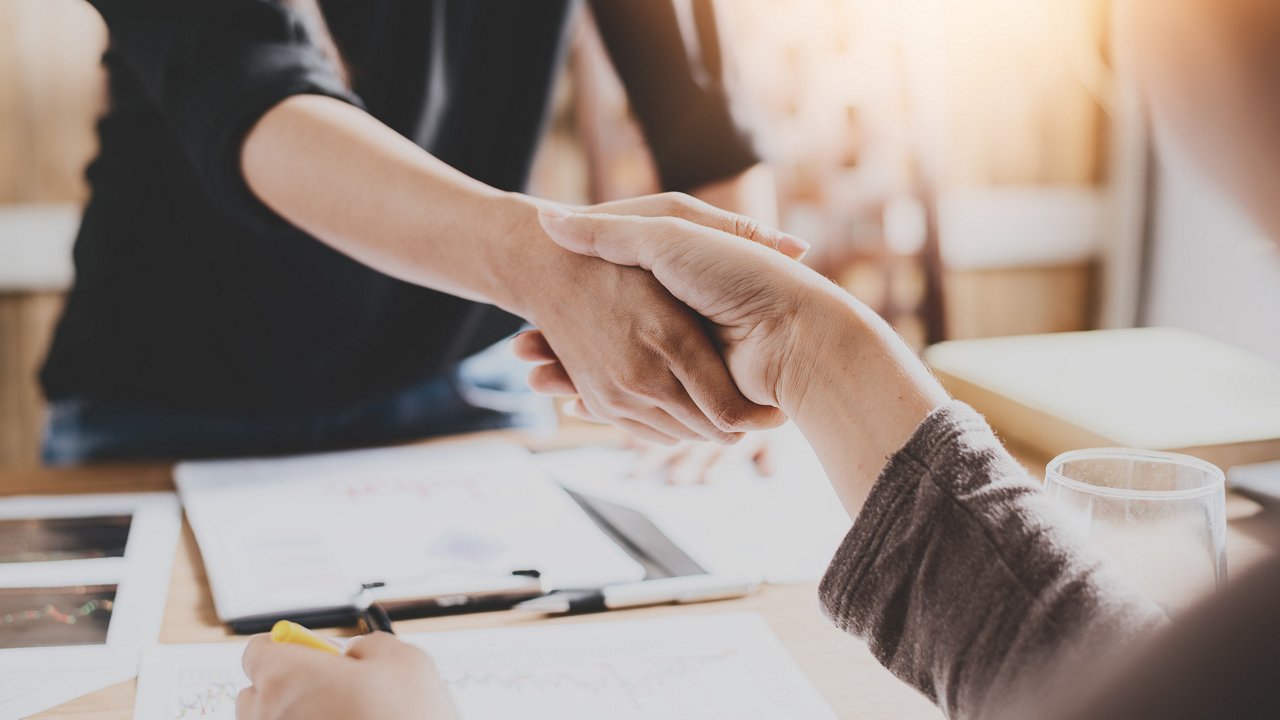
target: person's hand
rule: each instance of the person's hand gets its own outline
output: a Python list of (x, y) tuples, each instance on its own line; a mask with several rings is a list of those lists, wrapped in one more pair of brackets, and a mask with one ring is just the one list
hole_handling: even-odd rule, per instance
[[(584, 212), (565, 215), (543, 212), (542, 225), (555, 241), (573, 252), (647, 270), (678, 299), (713, 324), (728, 367), (742, 395), (757, 405), (780, 407), (788, 372), (802, 369), (805, 353), (793, 353), (797, 332), (796, 317), (813, 296), (835, 288), (827, 281), (795, 261), (758, 243), (743, 242), (740, 237), (675, 217), (625, 217)], [(531, 331), (513, 339), (513, 350), (523, 359), (546, 362), (560, 356), (546, 339)], [(564, 382), (551, 382), (535, 368), (529, 384), (541, 392), (572, 395), (576, 387)], [(590, 403), (582, 403), (576, 413), (598, 417)]]
[(704, 484), (717, 481), (727, 471), (731, 472), (742, 468), (744, 462), (751, 464), (760, 475), (771, 476), (776, 471), (774, 461), (776, 437), (768, 433), (755, 432), (746, 434), (741, 442), (731, 446), (725, 446), (704, 442), (688, 441), (672, 446), (655, 445), (641, 440), (634, 441), (633, 446), (640, 454), (630, 474), (635, 478), (646, 478), (660, 473), (670, 485)]
[[(540, 330), (532, 338), (540, 353), (552, 359), (532, 371), (529, 384), (540, 391), (574, 396), (583, 416), (620, 426), (643, 439), (669, 444), (682, 440), (710, 440), (725, 444), (735, 442), (745, 430), (775, 427), (786, 419), (777, 409), (749, 401), (736, 387), (699, 318), (671, 296), (650, 273), (567, 252), (547, 241), (553, 252), (531, 253), (522, 258), (520, 270), (527, 278), (523, 315)], [(802, 253), (807, 246), (797, 239), (683, 195), (665, 194), (593, 207), (615, 213), (690, 218), (681, 222), (700, 227), (711, 227), (759, 242), (782, 260)], [(560, 206), (543, 204), (539, 215), (545, 219), (572, 212)], [(616, 215), (599, 215), (605, 224)]]
[(365, 720), (456, 720), (457, 714), (444, 683), (430, 658), (420, 649), (384, 632), (353, 638), (343, 656), (335, 656), (302, 646), (272, 642), (268, 635), (257, 636), (249, 644), (243, 657), (243, 667), (253, 685), (240, 692), (236, 705), (236, 717), (240, 720), (343, 720), (358, 718)]
[(903, 340), (874, 312), (807, 267), (759, 245), (719, 231), (674, 218), (615, 217), (582, 212), (568, 217), (543, 217), (543, 225), (554, 240), (575, 252), (649, 270), (674, 296), (711, 322), (734, 381), (748, 399), (758, 404), (776, 406), (793, 418), (821, 459), (851, 517), (855, 518), (886, 458), (903, 445), (924, 418), (948, 399), (945, 392)]

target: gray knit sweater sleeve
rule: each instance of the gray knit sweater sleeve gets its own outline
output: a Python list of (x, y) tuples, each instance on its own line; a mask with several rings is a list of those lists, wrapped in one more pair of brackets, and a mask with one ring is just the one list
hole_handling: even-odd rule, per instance
[(895, 674), (931, 698), (952, 718), (1005, 715), (1009, 703), (1036, 675), (1075, 657), (1098, 657), (1148, 633), (1164, 619), (1159, 610), (1084, 543), (1061, 529), (1049, 498), (1005, 450), (981, 416), (965, 404), (953, 402), (934, 411), (888, 463), (820, 585), (823, 607), (838, 627), (867, 641), (878, 659)]

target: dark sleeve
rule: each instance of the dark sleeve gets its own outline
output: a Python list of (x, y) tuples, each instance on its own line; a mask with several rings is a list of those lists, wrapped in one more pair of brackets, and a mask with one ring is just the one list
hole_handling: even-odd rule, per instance
[(711, 0), (693, 0), (689, 17), (681, 18), (676, 8), (676, 0), (592, 0), (591, 8), (607, 50), (624, 85), (652, 153), (664, 189), (684, 191), (731, 177), (761, 161), (748, 131), (735, 116), (726, 83), (725, 63)]
[(1160, 610), (1082, 540), (1065, 532), (1047, 495), (1008, 454), (982, 418), (968, 406), (955, 401), (933, 412), (890, 460), (821, 583), (820, 594), (824, 609), (839, 627), (866, 640), (881, 663), (939, 704), (950, 717), (991, 717), (1009, 712), (1009, 704), (1046, 672), (1085, 660), (1096, 665), (1164, 622)]
[(334, 63), (317, 46), (306, 22), (298, 13), (270, 0), (90, 0), (106, 22), (110, 37), (110, 52), (131, 69), (176, 136), (216, 204), (233, 213), (256, 215), (265, 211), (246, 188), (239, 164), (240, 146), (250, 127), (271, 107), (292, 94), (320, 94), (360, 105), (342, 80)]

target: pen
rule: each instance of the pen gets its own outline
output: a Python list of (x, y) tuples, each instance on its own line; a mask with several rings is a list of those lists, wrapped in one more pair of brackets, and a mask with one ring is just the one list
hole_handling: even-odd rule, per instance
[(362, 588), (355, 601), (355, 607), (357, 614), (357, 628), (361, 635), (379, 631), (395, 635), (389, 614), (384, 607), (373, 599), (370, 588), (366, 586)]
[(660, 579), (609, 586), (601, 589), (559, 591), (515, 605), (517, 610), (542, 614), (569, 614), (665, 604), (683, 604), (744, 597), (756, 591), (759, 585), (756, 581), (740, 578), (703, 574)]
[(292, 621), (280, 620), (273, 625), (270, 635), (272, 641), (276, 643), (287, 643), (305, 646), (339, 656), (341, 652), (337, 647), (309, 629)]

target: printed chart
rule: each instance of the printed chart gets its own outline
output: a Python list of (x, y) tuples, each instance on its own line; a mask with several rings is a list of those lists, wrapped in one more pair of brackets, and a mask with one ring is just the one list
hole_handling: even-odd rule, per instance
[(605, 717), (618, 720), (677, 720), (793, 718), (797, 720), (834, 717), (760, 617), (749, 613), (637, 621), (548, 626), (417, 635), (413, 640), (433, 655), (442, 672), (464, 720), (512, 717), (553, 720), (586, 720)]
[(163, 645), (152, 648), (144, 654), (139, 677), (134, 718), (150, 720), (189, 720), (193, 718), (204, 718), (208, 720), (234, 720), (236, 698), (240, 690), (250, 684), (240, 667), (244, 648), (243, 642), (195, 645)]
[[(745, 613), (620, 622), (599, 622), (409, 635), (404, 638), (428, 650), (440, 668), (463, 720), (598, 720), (605, 717), (614, 720), (829, 720), (834, 716), (759, 615)], [(249, 682), (240, 669), (243, 644), (159, 645), (145, 655), (139, 681), (135, 720), (233, 719), (235, 694)]]

